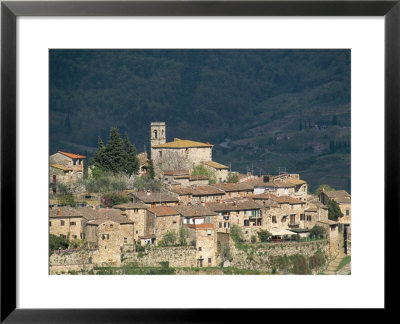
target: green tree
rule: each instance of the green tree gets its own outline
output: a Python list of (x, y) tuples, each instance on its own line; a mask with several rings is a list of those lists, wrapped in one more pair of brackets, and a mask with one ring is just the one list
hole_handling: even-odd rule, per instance
[(328, 203), (328, 219), (332, 220), (337, 221), (339, 217), (343, 217), (343, 213), (341, 211), (339, 206), (337, 202), (331, 199)]
[(313, 237), (319, 237), (327, 232), (325, 231), (324, 227), (316, 225), (314, 225), (312, 229), (311, 227), (310, 234)]
[(227, 182), (230, 183), (237, 183), (239, 182), (239, 178), (237, 173), (235, 173), (229, 172), (228, 175)]
[(101, 169), (102, 168), (106, 165), (106, 161), (105, 148), (104, 144), (100, 136), (98, 138), (98, 148), (95, 153), (92, 159), (92, 165)]
[(258, 232), (258, 236), (259, 236), (261, 242), (267, 242), (269, 238), (270, 238), (272, 234), (266, 230)]
[(189, 237), (189, 230), (186, 228), (181, 228), (179, 231), (179, 239), (180, 245), (184, 246), (187, 245), (187, 240)]
[(125, 172), (130, 176), (133, 174), (137, 174), (139, 170), (139, 161), (137, 157), (137, 154), (135, 145), (131, 144), (128, 136), (126, 133), (124, 140), (125, 161)]
[(49, 237), (49, 247), (50, 255), (56, 250), (62, 249), (66, 249), (68, 248), (70, 243), (68, 239), (63, 237), (50, 234)]
[(148, 177), (151, 179), (154, 179), (155, 176), (155, 172), (153, 162), (151, 158), (149, 161)]
[(114, 173), (124, 172), (125, 156), (123, 144), (121, 137), (117, 128), (113, 127), (110, 132), (110, 137), (108, 142), (105, 148), (105, 153), (107, 165), (103, 165), (104, 168)]
[(177, 235), (175, 231), (169, 231), (165, 233), (163, 237), (163, 241), (165, 245), (174, 245), (177, 240)]
[(321, 185), (316, 189), (315, 193), (318, 197), (319, 195), (324, 188), (325, 193), (326, 192), (328, 191), (332, 191), (335, 189), (331, 187), (327, 184), (323, 184)]
[(241, 227), (236, 224), (233, 224), (231, 228), (231, 230), (230, 235), (235, 242), (243, 242), (244, 240), (243, 232), (241, 228)]
[(217, 179), (214, 171), (211, 170), (206, 168), (204, 165), (200, 164), (198, 165), (196, 165), (193, 170), (191, 175), (194, 176), (207, 176), (209, 180), (209, 183), (212, 184), (216, 183)]

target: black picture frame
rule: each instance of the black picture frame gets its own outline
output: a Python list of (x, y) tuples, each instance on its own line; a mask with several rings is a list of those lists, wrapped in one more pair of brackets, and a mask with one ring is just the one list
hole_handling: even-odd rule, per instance
[[(136, 322), (219, 322), (234, 321), (242, 310), (219, 309), (210, 313), (203, 310), (185, 309), (176, 310), (166, 309), (50, 309), (16, 309), (16, 189), (16, 62), (16, 17), (21, 16), (385, 16), (385, 189), (385, 310), (391, 309), (394, 303), (390, 298), (398, 280), (388, 263), (388, 256), (397, 256), (396, 244), (389, 244), (389, 240), (399, 233), (399, 163), (400, 147), (398, 130), (400, 117), (399, 109), (400, 97), (400, 1), (264, 1), (114, 1), (69, 2), (59, 1), (1, 1), (1, 243), (1, 322), (10, 323), (76, 323), (99, 322), (104, 323), (115, 322), (119, 323)], [(253, 310), (252, 319), (262, 315), (263, 310)]]

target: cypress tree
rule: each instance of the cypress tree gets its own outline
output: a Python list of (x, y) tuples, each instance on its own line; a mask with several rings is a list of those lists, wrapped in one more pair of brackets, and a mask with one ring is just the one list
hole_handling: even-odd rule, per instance
[(155, 175), (155, 173), (152, 159), (149, 159), (149, 165), (148, 176), (152, 179), (154, 179)]
[(124, 172), (125, 156), (123, 146), (123, 142), (120, 136), (118, 129), (113, 127), (110, 132), (110, 137), (108, 142), (105, 148), (105, 155), (107, 163), (105, 167), (106, 169), (115, 173)]
[(105, 169), (106, 162), (105, 152), (105, 147), (103, 142), (100, 136), (98, 138), (98, 148), (93, 157), (92, 161), (92, 165), (96, 167), (98, 167), (102, 169)]
[(130, 176), (133, 174), (137, 174), (139, 170), (139, 163), (136, 152), (136, 149), (135, 145), (131, 144), (128, 136), (126, 133), (124, 140), (124, 154), (125, 158), (124, 165), (125, 172)]

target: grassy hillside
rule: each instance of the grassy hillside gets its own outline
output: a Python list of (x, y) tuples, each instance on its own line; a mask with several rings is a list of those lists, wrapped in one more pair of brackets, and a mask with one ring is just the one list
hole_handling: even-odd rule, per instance
[(171, 141), (175, 137), (213, 142), (215, 160), (227, 164), (231, 161), (232, 169), (244, 172), (252, 168), (254, 172), (277, 172), (278, 167), (293, 172), (301, 172), (303, 177), (310, 182), (312, 190), (320, 183), (327, 183), (337, 188), (350, 190), (350, 51), (346, 50), (50, 50), (50, 154), (59, 149), (77, 152), (91, 156), (96, 148), (98, 135), (107, 140), (110, 127), (117, 126), (122, 134), (127, 133), (139, 151), (149, 147), (149, 126), (151, 121), (165, 121), (167, 125), (167, 139)]

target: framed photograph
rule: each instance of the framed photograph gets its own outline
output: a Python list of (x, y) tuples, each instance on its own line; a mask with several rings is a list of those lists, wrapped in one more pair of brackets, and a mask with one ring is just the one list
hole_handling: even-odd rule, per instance
[[(398, 213), (398, 160), (399, 22), (400, 6), (397, 1), (254, 1), (144, 1), (104, 2), (57, 1), (39, 2), (3, 1), (1, 7), (1, 160), (1, 320), (7, 322), (39, 322), (222, 321), (233, 320), (238, 309), (301, 308), (390, 308), (388, 280), (394, 279), (387, 261), (396, 253), (390, 240), (399, 230), (389, 223), (386, 215)], [(202, 310), (216, 308), (211, 317)], [(289, 294), (299, 295), (303, 297), (286, 299)]]

